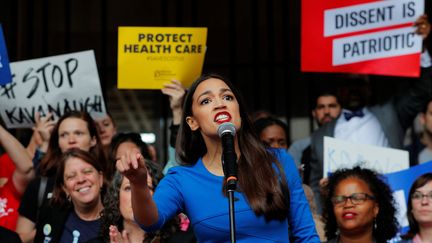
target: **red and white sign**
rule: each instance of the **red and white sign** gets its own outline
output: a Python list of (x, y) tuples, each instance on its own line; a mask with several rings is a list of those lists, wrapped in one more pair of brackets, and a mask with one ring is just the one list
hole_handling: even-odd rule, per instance
[(420, 73), (420, 55), (422, 43), (421, 37), (415, 34), (414, 22), (424, 11), (424, 0), (382, 0), (378, 1), (364, 0), (302, 0), (301, 66), (301, 70), (305, 72), (337, 72), (371, 74), (398, 76), (418, 77)]

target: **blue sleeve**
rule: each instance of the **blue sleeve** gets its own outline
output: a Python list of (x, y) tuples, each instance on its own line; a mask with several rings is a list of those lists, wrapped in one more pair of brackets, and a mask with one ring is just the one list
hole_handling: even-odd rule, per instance
[(181, 179), (180, 174), (174, 169), (170, 169), (167, 174), (160, 182), (156, 188), (154, 193), (153, 198), (156, 204), (158, 211), (158, 221), (154, 225), (148, 226), (140, 225), (143, 230), (147, 232), (152, 232), (158, 230), (163, 227), (165, 223), (178, 214), (183, 211), (184, 200), (179, 187)]
[(419, 80), (415, 81), (412, 86), (402, 94), (400, 96), (394, 97), (394, 106), (401, 125), (404, 131), (411, 126), (415, 116), (419, 113), (432, 97), (432, 67), (426, 68), (421, 68), (421, 74)]
[(301, 179), (299, 175), (298, 170), (291, 156), (283, 149), (277, 149), (277, 157), (280, 163), (282, 164), (286, 177), (290, 194), (289, 196), (290, 202), (288, 219), (290, 235), (294, 242), (320, 242), (319, 238), (316, 232), (315, 226), (308, 202), (304, 193)]

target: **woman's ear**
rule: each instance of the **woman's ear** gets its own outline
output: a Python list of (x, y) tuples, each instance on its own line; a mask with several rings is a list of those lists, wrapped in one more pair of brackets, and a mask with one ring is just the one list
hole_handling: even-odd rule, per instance
[(104, 176), (102, 172), (99, 172), (99, 181), (100, 187), (101, 189), (104, 185)]
[(89, 147), (94, 147), (96, 145), (97, 141), (96, 137), (94, 135), (91, 139), (90, 145), (92, 145)]
[(376, 218), (379, 212), (379, 207), (378, 203), (375, 203), (374, 210), (374, 214), (375, 218)]
[(199, 124), (197, 122), (193, 117), (189, 116), (187, 118), (186, 116), (186, 121), (192, 131), (196, 131), (199, 127)]
[(66, 188), (64, 184), (62, 187), (62, 189), (68, 199), (70, 196), (70, 194), (69, 194), (67, 189)]
[(425, 113), (421, 112), (419, 116), (419, 122), (422, 123), (420, 124), (424, 126), (426, 123), (426, 117)]

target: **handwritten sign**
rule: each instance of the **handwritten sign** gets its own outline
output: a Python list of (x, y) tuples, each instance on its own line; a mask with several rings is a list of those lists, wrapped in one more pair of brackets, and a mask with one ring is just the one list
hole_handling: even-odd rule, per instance
[(45, 116), (48, 112), (53, 112), (55, 119), (72, 110), (83, 110), (88, 112), (95, 118), (101, 117), (105, 115), (106, 111), (99, 80), (96, 63), (93, 50), (87, 51), (11, 63), (10, 65), (13, 75), (12, 83), (0, 86), (0, 115), (8, 128), (18, 128), (31, 127), (34, 123), (36, 111)]
[(394, 172), (409, 168), (409, 155), (407, 151), (373, 146), (350, 143), (346, 141), (326, 136), (324, 139), (324, 154), (323, 177), (327, 177), (328, 174), (340, 168), (350, 168), (361, 163), (362, 166), (372, 169), (382, 174)]
[(363, 0), (338, 0), (330, 1), (302, 0), (302, 54), (301, 67), (302, 71), (321, 72), (341, 72), (388, 75), (418, 77), (420, 73), (420, 57), (422, 38), (414, 33), (415, 29), (412, 25), (417, 18), (424, 13), (424, 1), (406, 0), (391, 1)]
[(3, 34), (2, 26), (0, 24), (0, 85), (3, 85), (11, 82), (12, 81), (11, 70), (10, 72), (9, 61), (5, 40)]
[(174, 79), (181, 81), (186, 88), (197, 78), (201, 75), (206, 48), (206, 44), (207, 28), (184, 28), (162, 27), (119, 27), (118, 56), (118, 89), (159, 89), (163, 88), (163, 84), (169, 82)]

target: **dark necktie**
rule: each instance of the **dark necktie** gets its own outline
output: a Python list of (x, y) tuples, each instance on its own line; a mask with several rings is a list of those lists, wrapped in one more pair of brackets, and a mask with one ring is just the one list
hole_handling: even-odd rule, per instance
[(349, 121), (351, 118), (356, 117), (360, 117), (360, 118), (364, 116), (364, 114), (361, 108), (360, 110), (359, 110), (352, 112), (347, 112), (347, 111), (343, 113), (344, 116), (347, 121)]

